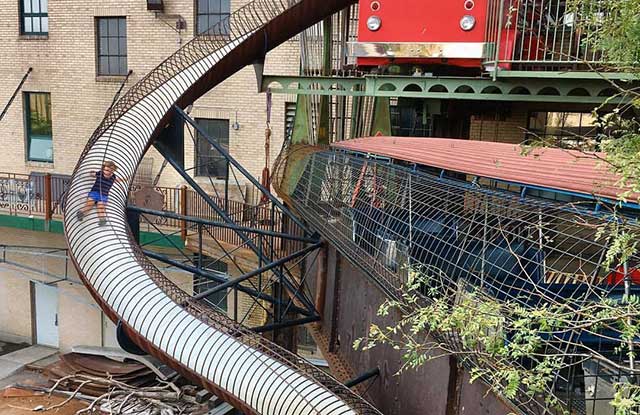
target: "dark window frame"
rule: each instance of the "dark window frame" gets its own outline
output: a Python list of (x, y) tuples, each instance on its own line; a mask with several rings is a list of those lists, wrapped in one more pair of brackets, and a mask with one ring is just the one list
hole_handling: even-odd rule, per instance
[[(95, 29), (96, 69), (97, 76), (126, 76), (128, 72), (128, 62), (127, 27), (126, 16), (95, 16)], [(116, 20), (117, 34), (113, 37), (109, 30), (111, 20)], [(110, 60), (112, 58), (117, 58), (118, 62), (117, 69), (112, 71)], [(107, 72), (102, 71), (101, 60), (102, 58), (107, 59)], [(114, 38), (117, 45), (116, 49), (116, 53), (111, 54), (111, 42)], [(106, 21), (107, 34), (103, 35), (101, 29), (101, 21)], [(106, 53), (103, 53), (103, 40), (106, 41)], [(124, 71), (120, 65), (120, 59), (124, 59)], [(122, 32), (121, 22), (123, 22), (124, 28), (124, 36)], [(122, 46), (121, 40), (124, 40), (124, 48)], [(125, 49), (123, 54), (122, 49)]]
[[(28, 36), (32, 35), (37, 36), (47, 36), (49, 32), (48, 27), (48, 0), (47, 3), (47, 11), (43, 13), (42, 10), (42, 4), (43, 0), (30, 0), (31, 12), (25, 12), (24, 1), (26, 0), (18, 0), (19, 6), (20, 34), (23, 35)], [(45, 31), (40, 30), (38, 31), (30, 30), (32, 31), (26, 31), (25, 22), (26, 17), (32, 19), (36, 18), (39, 19), (40, 25), (40, 29), (42, 29), (42, 22), (45, 17), (47, 20), (47, 30)], [(40, 12), (33, 12), (33, 1), (37, 1), (39, 6)], [(32, 28), (33, 30), (33, 23)]]
[[(215, 150), (210, 150), (211, 146), (205, 138), (201, 137), (200, 133), (196, 133), (196, 138), (194, 152), (194, 164), (195, 166), (194, 173), (196, 177), (207, 177), (224, 180), (228, 178), (229, 169), (227, 160)], [(216, 137), (215, 135), (211, 136), (228, 151), (229, 150), (230, 132), (229, 120), (220, 118), (195, 118), (195, 122), (207, 131), (207, 126), (203, 126), (203, 122), (220, 122), (225, 124), (221, 130), (226, 130), (226, 134)], [(217, 168), (224, 170), (224, 174), (210, 174), (211, 163), (216, 161), (220, 163)], [(201, 145), (209, 148), (210, 154), (202, 156), (200, 151)], [(202, 157), (208, 158), (210, 162), (203, 163)], [(227, 141), (220, 143), (221, 139)]]
[[(214, 37), (229, 37), (231, 31), (229, 22), (229, 18), (231, 14), (231, 0), (194, 0), (194, 34), (197, 35), (202, 34)], [(218, 2), (219, 7), (217, 12), (201, 11), (200, 4), (202, 1), (206, 1), (208, 6), (210, 2)], [(225, 21), (228, 23), (218, 26), (218, 31), (210, 32), (206, 32), (212, 25), (209, 24), (211, 18), (215, 18), (219, 22)], [(199, 24), (200, 18), (205, 16), (207, 17), (207, 27), (203, 27)], [(226, 11), (223, 11), (223, 3), (226, 7)]]
[[(206, 255), (202, 255), (202, 267), (209, 272), (216, 272), (226, 274), (229, 280), (228, 264), (220, 260), (215, 259)], [(209, 289), (214, 288), (221, 284), (206, 277), (193, 274), (193, 289), (194, 295), (199, 294)], [(203, 298), (211, 304), (219, 308), (228, 313), (228, 306), (227, 302), (228, 290), (223, 290)], [(198, 262), (198, 255), (194, 253), (194, 262)]]
[[(48, 92), (39, 92), (25, 91), (23, 93), (25, 136), (25, 159), (28, 161), (48, 163), (54, 163), (53, 146), (53, 131), (51, 111), (51, 94)], [(32, 131), (31, 102), (31, 95), (43, 95), (48, 96), (49, 115), (48, 113), (50, 126), (49, 127), (50, 133), (48, 136), (51, 143), (51, 157), (50, 159), (31, 157), (31, 148), (33, 136)]]

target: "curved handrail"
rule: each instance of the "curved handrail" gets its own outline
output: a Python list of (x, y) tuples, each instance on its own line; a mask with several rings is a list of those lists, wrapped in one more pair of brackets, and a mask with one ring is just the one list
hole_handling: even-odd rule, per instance
[[(130, 233), (125, 216), (128, 189), (138, 164), (169, 115), (173, 104), (186, 105), (234, 72), (306, 27), (349, 5), (354, 0), (255, 0), (231, 15), (224, 23), (230, 34), (223, 39), (199, 35), (152, 71), (126, 93), (107, 113), (85, 148), (75, 169), (67, 196), (64, 225), (71, 256), (81, 277), (94, 298), (109, 317), (122, 322), (125, 332), (141, 346), (181, 372), (194, 378), (245, 413), (260, 414), (375, 414), (379, 412), (334, 379), (305, 361), (235, 323), (222, 314), (194, 300), (165, 277), (144, 255)], [(110, 191), (106, 211), (107, 226), (101, 226), (95, 212), (80, 220), (75, 214), (85, 205), (87, 194), (104, 159), (114, 161), (118, 166), (118, 174), (125, 182), (115, 184)]]

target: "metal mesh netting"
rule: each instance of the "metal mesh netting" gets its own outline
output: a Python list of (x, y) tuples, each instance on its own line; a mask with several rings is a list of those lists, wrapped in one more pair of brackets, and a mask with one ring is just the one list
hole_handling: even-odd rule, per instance
[[(574, 413), (613, 413), (608, 403), (613, 393), (612, 384), (625, 378), (633, 364), (619, 348), (622, 344), (620, 329), (612, 324), (596, 331), (592, 325), (581, 325), (592, 305), (605, 300), (622, 303), (626, 285), (627, 293), (635, 291), (630, 276), (636, 273), (638, 255), (632, 255), (625, 264), (603, 265), (610, 248), (607, 237), (597, 237), (598, 230), (621, 222), (610, 215), (600, 215), (585, 206), (547, 202), (540, 199), (524, 199), (513, 193), (483, 188), (467, 181), (444, 178), (396, 165), (343, 152), (316, 149), (315, 153), (306, 148), (282, 156), (275, 175), (299, 177), (295, 184), (288, 184), (290, 202), (295, 209), (352, 262), (370, 275), (391, 298), (402, 299), (402, 293), (410, 272), (417, 270), (430, 278), (422, 290), (424, 305), (434, 300), (434, 295), (449, 298), (452, 305), (471, 291), (482, 298), (529, 309), (537, 309), (559, 305), (576, 313), (568, 327), (548, 332), (535, 354), (558, 356), (565, 364), (547, 390)], [(549, 411), (543, 397), (529, 395), (522, 389), (512, 401), (526, 413), (545, 413)], [(464, 351), (463, 342), (455, 331), (434, 334), (446, 347), (456, 351)], [(487, 365), (487, 360), (480, 362), (473, 353), (482, 354), (482, 350), (476, 350), (463, 360), (470, 366)], [(532, 359), (523, 358), (512, 362), (514, 366), (528, 367)], [(626, 224), (624, 229), (636, 236), (638, 231), (636, 224)], [(594, 390), (594, 378), (600, 382), (600, 390)], [(285, 160), (289, 161), (286, 174), (282, 165)], [(280, 182), (279, 190), (282, 195), (285, 186)]]

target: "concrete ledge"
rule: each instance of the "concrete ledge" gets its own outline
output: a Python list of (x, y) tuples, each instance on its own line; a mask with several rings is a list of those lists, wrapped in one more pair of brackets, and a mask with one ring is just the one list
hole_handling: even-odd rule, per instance
[(55, 348), (39, 345), (36, 345), (21, 349), (14, 352), (1, 356), (0, 359), (1, 360), (18, 363), (25, 365), (33, 363), (43, 359), (57, 353), (59, 351)]
[(22, 369), (25, 365), (20, 363), (6, 360), (0, 357), (0, 379), (3, 379), (13, 375)]
[(56, 354), (58, 350), (50, 347), (35, 345), (4, 355), (0, 357), (0, 379), (3, 379), (13, 375), (23, 369), (26, 365), (31, 364)]

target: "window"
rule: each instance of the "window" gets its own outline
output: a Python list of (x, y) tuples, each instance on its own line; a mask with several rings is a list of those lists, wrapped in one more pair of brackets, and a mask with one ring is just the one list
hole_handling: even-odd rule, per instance
[[(227, 177), (228, 163), (226, 159), (209, 143), (205, 137), (198, 133), (197, 136), (197, 142), (195, 158), (196, 172), (196, 176), (205, 176), (223, 179)], [(196, 122), (204, 129), (207, 134), (228, 151), (229, 147), (229, 121), (220, 119), (196, 119)]]
[(110, 17), (106, 18), (97, 18), (97, 71), (98, 75), (127, 75), (127, 53), (126, 18), (122, 17)]
[[(205, 271), (223, 276), (228, 279), (228, 266), (225, 262), (217, 261), (210, 257), (203, 255), (202, 260), (202, 267)], [(204, 292), (219, 285), (219, 283), (210, 279), (194, 274), (193, 287), (194, 295)], [(205, 299), (208, 303), (210, 305), (216, 306), (226, 312), (228, 308), (227, 305), (227, 290), (222, 290), (205, 297)], [(197, 254), (194, 254), (195, 261), (197, 261)]]
[(31, 161), (53, 162), (52, 126), (50, 93), (25, 93), (24, 98), (26, 129), (27, 159)]
[(586, 144), (585, 139), (593, 138), (597, 136), (598, 131), (595, 125), (596, 120), (591, 113), (551, 112), (532, 112), (529, 117), (528, 129), (531, 133), (529, 138), (536, 139), (542, 139), (552, 141), (554, 145), (571, 148), (584, 146)]
[(20, 0), (20, 21), (21, 33), (27, 35), (44, 35), (48, 34), (48, 0)]
[(197, 0), (196, 9), (196, 27), (197, 33), (205, 32), (210, 35), (218, 35), (225, 36), (230, 34), (230, 26), (228, 17), (230, 16), (230, 0)]

